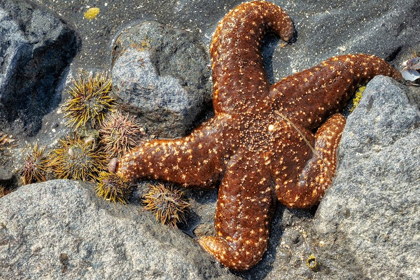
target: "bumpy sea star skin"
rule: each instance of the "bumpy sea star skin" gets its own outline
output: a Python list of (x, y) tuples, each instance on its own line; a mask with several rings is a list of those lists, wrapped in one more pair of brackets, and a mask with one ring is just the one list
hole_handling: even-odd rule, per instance
[(284, 40), (290, 40), (293, 33), (293, 25), (289, 17), (278, 7), (263, 0), (242, 4), (227, 14), (219, 24), (213, 38), (210, 49), (212, 61), (214, 89), (213, 101), (216, 115), (185, 137), (172, 140), (154, 140), (144, 143), (122, 158), (118, 164), (117, 173), (129, 180), (151, 178), (170, 181), (187, 186), (208, 186), (220, 181), (215, 222), (217, 236), (200, 237), (199, 243), (224, 265), (235, 270), (247, 270), (260, 261), (267, 247), (271, 217), (277, 199), (287, 207), (308, 208), (318, 203), (330, 184), (336, 168), (336, 152), (345, 123), (344, 117), (336, 112), (342, 110), (350, 98), (355, 88), (379, 74), (400, 78), (400, 73), (378, 57), (360, 54), (334, 57), (310, 69), (286, 78), (273, 85), (269, 84), (264, 68), (260, 47), (263, 36), (268, 32), (275, 32)]

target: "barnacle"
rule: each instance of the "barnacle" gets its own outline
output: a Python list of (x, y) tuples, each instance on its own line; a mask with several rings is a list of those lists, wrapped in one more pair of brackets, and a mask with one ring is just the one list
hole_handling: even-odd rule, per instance
[(98, 173), (106, 168), (106, 156), (102, 149), (97, 147), (93, 141), (84, 140), (75, 135), (74, 137), (62, 140), (59, 140), (60, 147), (53, 150), (50, 161), (49, 166), (58, 178), (63, 179), (71, 179), (87, 181), (92, 181), (96, 180)]
[(137, 123), (137, 122), (134, 116), (125, 115), (118, 111), (116, 111), (111, 114), (107, 116), (101, 127), (99, 132), (102, 138), (101, 143), (104, 145), (104, 149), (110, 158), (115, 157), (120, 157), (124, 154), (131, 151), (131, 149), (138, 145), (143, 137), (145, 136), (145, 132), (141, 125)]
[(163, 224), (168, 224), (173, 227), (177, 227), (177, 223), (185, 220), (185, 214), (188, 209), (190, 205), (183, 197), (183, 193), (182, 191), (172, 187), (165, 187), (162, 183), (157, 185), (149, 185), (149, 189), (148, 193), (144, 195), (143, 203), (145, 203), (145, 209), (154, 213), (155, 213), (156, 219)]
[(97, 192), (98, 196), (105, 198), (104, 199), (113, 201), (114, 203), (118, 201), (125, 204), (128, 198), (131, 193), (131, 189), (129, 185), (127, 180), (120, 176), (114, 173), (105, 172), (101, 172), (98, 178), (99, 182), (95, 188), (96, 192)]
[(71, 86), (68, 92), (71, 96), (62, 106), (65, 116), (68, 120), (66, 124), (77, 129), (82, 126), (84, 127), (88, 124), (93, 128), (102, 123), (108, 111), (112, 111), (116, 103), (115, 99), (110, 96), (112, 85), (112, 81), (102, 74), (81, 74), (79, 78), (73, 81), (73, 86)]
[(33, 147), (29, 146), (26, 156), (25, 162), (22, 170), (21, 171), (21, 180), (24, 185), (33, 183), (46, 181), (47, 165), (47, 158), (44, 154), (46, 146), (40, 147), (37, 142)]
[(307, 267), (314, 271), (318, 271), (319, 269), (319, 265), (318, 265), (316, 257), (312, 254), (311, 254), (306, 261), (306, 265), (309, 266)]

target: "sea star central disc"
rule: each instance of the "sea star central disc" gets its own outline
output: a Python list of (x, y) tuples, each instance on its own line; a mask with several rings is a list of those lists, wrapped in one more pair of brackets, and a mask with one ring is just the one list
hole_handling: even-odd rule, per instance
[(227, 267), (238, 270), (246, 270), (260, 261), (267, 247), (271, 217), (277, 200), (288, 207), (308, 208), (318, 203), (330, 184), (336, 168), (336, 152), (345, 123), (344, 117), (337, 113), (344, 108), (356, 88), (379, 74), (400, 78), (400, 74), (383, 60), (377, 57), (363, 54), (334, 57), (312, 68), (286, 78), (270, 86), (263, 64), (261, 52), (261, 42), (267, 32), (277, 33), (283, 41), (290, 41), (294, 32), (292, 21), (286, 13), (276, 5), (263, 1), (256, 1), (242, 4), (227, 14), (218, 25), (212, 40), (210, 49), (212, 65), (214, 117), (203, 124), (186, 137), (170, 140), (153, 140), (142, 144), (119, 161), (117, 173), (129, 180), (152, 178), (169, 181), (188, 186), (209, 186), (220, 182), (215, 221), (217, 236), (200, 237), (199, 243)]

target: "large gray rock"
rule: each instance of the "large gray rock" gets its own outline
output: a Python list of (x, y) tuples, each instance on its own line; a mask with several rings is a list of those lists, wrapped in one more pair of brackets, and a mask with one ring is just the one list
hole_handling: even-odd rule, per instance
[(184, 136), (193, 123), (203, 111), (203, 106), (208, 105), (211, 99), (211, 93), (210, 72), (206, 65), (208, 58), (204, 49), (189, 32), (177, 29), (152, 21), (139, 24), (124, 30), (117, 38), (114, 46), (112, 75), (114, 89), (118, 96), (120, 107), (137, 115), (140, 122), (147, 128), (149, 133), (162, 137)]
[(2, 0), (0, 4), (0, 129), (10, 128), (12, 124), (15, 131), (25, 131), (25, 134), (33, 134), (40, 129), (42, 116), (49, 112), (57, 106), (60, 100), (60, 95), (55, 91), (62, 77), (63, 71), (68, 67), (77, 50), (79, 43), (74, 31), (61, 20), (29, 2), (18, 0)]
[(319, 207), (314, 221), (316, 234), (314, 245), (317, 249), (317, 255), (321, 263), (321, 272), (327, 272), (339, 279), (417, 279), (420, 275), (418, 260), (420, 252), (420, 218), (419, 214), (420, 200), (420, 125), (420, 113), (416, 106), (410, 104), (404, 89), (390, 78), (378, 76), (368, 84), (363, 97), (358, 107), (349, 117), (339, 148), (339, 165), (334, 182), (327, 192)]
[(199, 245), (179, 230), (175, 230), (157, 223), (152, 214), (145, 212), (139, 204), (126, 206), (105, 201), (95, 195), (92, 185), (66, 180), (57, 180), (21, 187), (16, 191), (0, 199), (0, 279), (195, 279), (234, 279), (230, 273), (215, 262), (211, 256), (203, 252)]

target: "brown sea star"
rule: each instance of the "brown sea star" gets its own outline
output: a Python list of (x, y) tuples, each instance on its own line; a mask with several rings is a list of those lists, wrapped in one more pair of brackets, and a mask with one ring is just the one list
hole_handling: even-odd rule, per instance
[(188, 136), (172, 140), (153, 140), (142, 144), (119, 161), (117, 173), (128, 179), (150, 178), (170, 181), (187, 186), (208, 186), (220, 182), (215, 221), (217, 236), (200, 237), (199, 243), (225, 266), (237, 270), (246, 270), (259, 262), (266, 250), (269, 234), (270, 220), (277, 200), (288, 207), (308, 208), (318, 203), (330, 184), (336, 168), (336, 151), (345, 123), (344, 117), (338, 113), (346, 104), (356, 88), (379, 74), (400, 78), (400, 74), (380, 58), (363, 54), (334, 57), (310, 69), (288, 77), (271, 86), (264, 69), (260, 46), (266, 32), (274, 32), (287, 42), (293, 37), (294, 29), (291, 20), (284, 11), (275, 5), (264, 1), (256, 1), (242, 4), (228, 13), (219, 24), (214, 34), (210, 49), (214, 84), (213, 100), (215, 116), (198, 127)]

